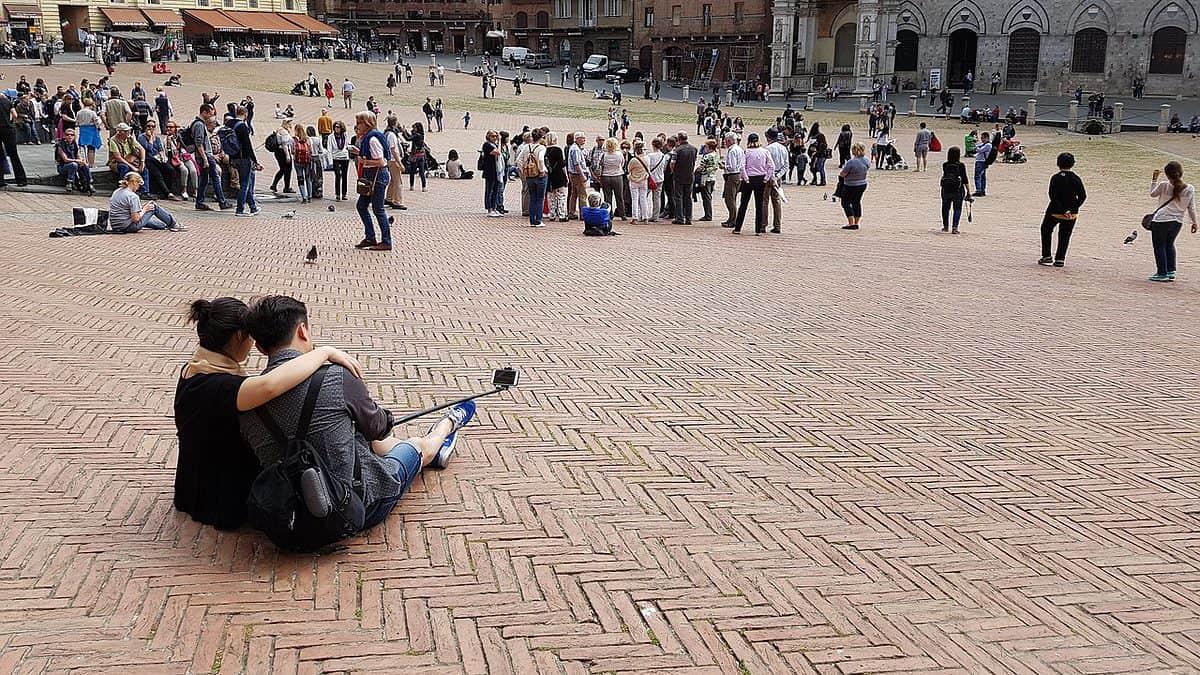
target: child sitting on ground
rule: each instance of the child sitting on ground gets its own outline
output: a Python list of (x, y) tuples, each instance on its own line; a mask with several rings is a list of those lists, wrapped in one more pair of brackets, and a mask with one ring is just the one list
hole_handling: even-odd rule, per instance
[(589, 191), (587, 198), (587, 205), (581, 210), (581, 216), (584, 222), (584, 236), (610, 236), (620, 234), (612, 231), (611, 212), (611, 206), (603, 202), (601, 194), (595, 191)]
[(452, 179), (472, 179), (474, 176), (474, 171), (464, 171), (456, 149), (450, 149), (447, 156), (447, 160), (445, 167), (447, 178)]

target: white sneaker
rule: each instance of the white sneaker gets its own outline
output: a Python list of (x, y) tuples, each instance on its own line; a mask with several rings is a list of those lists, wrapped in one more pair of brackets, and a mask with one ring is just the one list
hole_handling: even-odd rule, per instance
[(500, 217), (503, 215), (498, 212), (494, 211), (488, 211), (487, 213), (487, 217)]

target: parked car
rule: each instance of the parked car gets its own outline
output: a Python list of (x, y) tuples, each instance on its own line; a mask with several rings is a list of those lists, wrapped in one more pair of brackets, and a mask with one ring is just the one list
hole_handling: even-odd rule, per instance
[(543, 53), (531, 53), (526, 55), (523, 66), (529, 69), (538, 69), (554, 67), (557, 63), (549, 54)]
[(632, 67), (624, 67), (611, 72), (604, 77), (608, 84), (621, 83), (640, 82), (643, 78), (643, 74), (638, 68)]
[(502, 48), (501, 59), (502, 63), (524, 65), (526, 59), (529, 54), (529, 49), (525, 47), (511, 46), (506, 46)]

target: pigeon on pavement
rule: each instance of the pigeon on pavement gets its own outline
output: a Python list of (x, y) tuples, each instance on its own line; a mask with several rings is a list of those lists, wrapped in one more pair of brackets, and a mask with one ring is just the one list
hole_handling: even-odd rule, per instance
[(306, 256), (306, 264), (315, 264), (317, 260), (318, 256), (318, 252), (317, 248), (314, 244), (307, 253)]

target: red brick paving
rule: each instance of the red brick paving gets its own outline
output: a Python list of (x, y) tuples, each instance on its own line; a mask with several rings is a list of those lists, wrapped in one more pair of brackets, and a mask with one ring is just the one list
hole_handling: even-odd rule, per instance
[[(1020, 170), (1003, 167), (991, 178), (1000, 197), (983, 201), (961, 238), (930, 231), (931, 176), (873, 176), (862, 233), (837, 231), (837, 212), (812, 190), (795, 190), (783, 237), (734, 239), (718, 227), (624, 226), (621, 238), (584, 239), (575, 223), (536, 230), (478, 215), (479, 181), (408, 194), (391, 255), (355, 251), (360, 229), (351, 207), (317, 205), (287, 222), (276, 207), (257, 220), (185, 213), (191, 232), (47, 240), (70, 204), (63, 198), (0, 194), (0, 578), (0, 672), (646, 672), (857, 673), (880, 672), (1193, 672), (1200, 661), (1196, 516), (1200, 437), (1194, 241), (1182, 241), (1179, 283), (1150, 286), (1147, 242), (1120, 248), (1132, 207), (1118, 187), (1094, 190), (1066, 270), (1036, 267), (1036, 224), (1053, 144)], [(194, 297), (289, 292), (308, 301), (318, 338), (361, 356), (373, 394), (398, 411), (410, 410), (480, 386), (492, 366), (520, 366), (525, 384), (511, 395), (487, 399), (449, 471), (424, 474), (387, 522), (330, 556), (283, 556), (252, 531), (219, 534), (175, 513), (170, 504), (176, 440), (170, 415), (175, 375), (194, 342), (182, 309)], [(323, 252), (317, 266), (302, 265), (303, 252), (314, 242)]]

